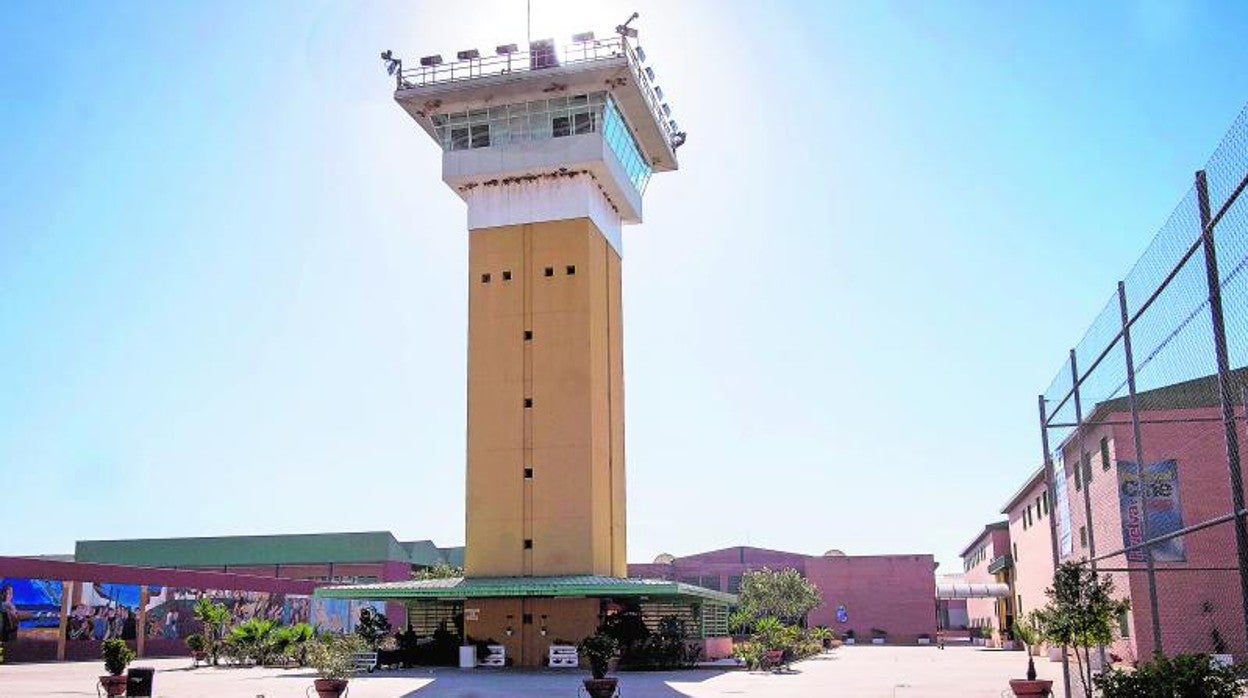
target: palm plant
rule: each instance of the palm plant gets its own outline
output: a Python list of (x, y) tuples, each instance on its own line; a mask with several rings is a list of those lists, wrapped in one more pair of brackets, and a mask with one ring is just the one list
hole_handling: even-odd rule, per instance
[(1036, 673), (1032, 649), (1039, 644), (1040, 634), (1034, 613), (1024, 617), (1021, 623), (1016, 621), (1013, 626), (1014, 637), (1023, 643), (1028, 659), (1028, 665), (1026, 677), (1029, 681), (1035, 681)]
[(193, 609), (193, 616), (202, 623), (204, 636), (206, 641), (206, 648), (213, 664), (217, 664), (230, 615), (229, 611), (224, 605), (216, 603), (206, 597), (201, 597), (196, 603)]

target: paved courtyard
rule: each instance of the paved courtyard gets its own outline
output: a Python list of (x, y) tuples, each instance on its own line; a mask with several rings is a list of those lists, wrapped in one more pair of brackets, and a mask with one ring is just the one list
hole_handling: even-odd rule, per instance
[[(842, 696), (854, 698), (995, 698), (1008, 694), (1007, 679), (1021, 676), (1027, 663), (1023, 653), (960, 647), (940, 651), (930, 647), (851, 647), (795, 664), (793, 672), (784, 674), (750, 673), (741, 670), (628, 673), (621, 674), (621, 698), (743, 696), (770, 698), (809, 696)], [(360, 676), (352, 680), (348, 698), (458, 698), (578, 696), (582, 674), (547, 671), (414, 669)], [(313, 676), (309, 670), (206, 668), (190, 669), (186, 659), (141, 660), (135, 665), (156, 667), (155, 694), (158, 698), (305, 698)], [(15, 698), (41, 696), (96, 697), (94, 685), (102, 666), (98, 662), (0, 666), (0, 697)], [(1057, 678), (1060, 666), (1040, 657), (1036, 666), (1042, 678)]]

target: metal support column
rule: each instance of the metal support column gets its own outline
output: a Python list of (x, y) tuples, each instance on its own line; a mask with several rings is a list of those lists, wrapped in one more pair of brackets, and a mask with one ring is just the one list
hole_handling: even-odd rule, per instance
[[(1044, 397), (1041, 393), (1038, 397), (1038, 404), (1045, 476), (1049, 510), (1049, 522), (1052, 558), (1055, 571), (1061, 565), (1057, 525), (1057, 504), (1055, 484), (1056, 480), (1053, 462), (1051, 456), (1048, 437), (1048, 415)], [(1069, 668), (1069, 659), (1063, 646), (1062, 659), (1062, 672), (1064, 692), (1064, 696), (1071, 696), (1071, 684)]]
[(1232, 384), (1225, 330), (1220, 282), (1206, 174), (1202, 169), (1196, 173), (1195, 180), (1202, 230), (1202, 243), (1204, 250), (1215, 353), (1217, 362), (1218, 382), (1224, 427), (1227, 457), (1233, 505), (1236, 515), (1234, 521), (1242, 608), (1244, 624), (1248, 629), (1248, 525), (1241, 513), (1245, 506), (1238, 438), (1234, 410), (1235, 391)]
[[(1142, 540), (1148, 541), (1147, 518), (1148, 488), (1144, 486), (1145, 470), (1145, 462), (1137, 396), (1136, 379), (1130, 330), (1130, 324), (1124, 282), (1120, 281), (1118, 285), (1118, 293), (1127, 378), (1128, 396), (1128, 404), (1131, 417), (1133, 445), (1139, 482), (1141, 516), (1140, 521)], [(1144, 551), (1146, 560), (1151, 630), (1154, 652), (1162, 652), (1163, 648), (1157, 594), (1155, 565), (1152, 546), (1146, 546)]]

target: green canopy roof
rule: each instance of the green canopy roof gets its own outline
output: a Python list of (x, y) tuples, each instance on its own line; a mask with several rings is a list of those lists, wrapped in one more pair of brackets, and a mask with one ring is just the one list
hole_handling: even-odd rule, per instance
[(735, 595), (683, 583), (658, 579), (623, 578), (586, 575), (554, 577), (510, 577), (450, 578), (322, 587), (316, 589), (315, 596), (325, 598), (383, 600), (454, 600), (482, 598), (547, 597), (681, 597), (729, 605), (738, 603)]

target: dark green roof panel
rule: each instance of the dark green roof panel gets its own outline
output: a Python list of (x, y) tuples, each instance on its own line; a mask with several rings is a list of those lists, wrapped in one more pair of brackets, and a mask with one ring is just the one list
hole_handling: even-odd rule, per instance
[[(91, 541), (78, 541), (74, 557), (79, 561), (152, 567), (211, 567), (313, 563), (352, 563), (392, 561), (411, 561), (410, 551), (398, 542), (390, 532), (375, 532), (174, 538)], [(414, 564), (428, 564), (417, 560)]]

